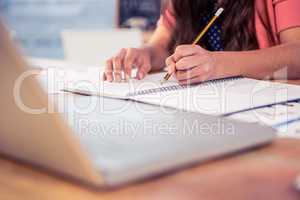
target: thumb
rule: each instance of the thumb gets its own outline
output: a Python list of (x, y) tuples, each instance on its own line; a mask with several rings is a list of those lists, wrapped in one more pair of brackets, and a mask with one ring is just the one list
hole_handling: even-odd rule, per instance
[(174, 58), (175, 57), (171, 56), (167, 58), (166, 61), (167, 70), (169, 74), (171, 74), (175, 73), (176, 69), (176, 61), (175, 63)]
[(138, 63), (137, 67), (138, 69), (137, 73), (137, 77), (135, 77), (139, 80), (140, 80), (144, 79), (147, 74), (151, 71), (151, 64), (149, 60), (146, 59)]

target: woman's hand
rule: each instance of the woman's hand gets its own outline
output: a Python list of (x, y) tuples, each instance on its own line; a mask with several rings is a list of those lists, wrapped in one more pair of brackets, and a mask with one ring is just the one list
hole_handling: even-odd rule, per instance
[(197, 45), (182, 45), (177, 47), (174, 54), (167, 58), (166, 63), (168, 69), (168, 73), (173, 74), (179, 82), (179, 83), (183, 85), (196, 84), (211, 79), (216, 78), (215, 60), (212, 53), (204, 49)]
[[(138, 69), (136, 78), (140, 80), (142, 79), (148, 74), (151, 69), (151, 58), (149, 50), (145, 48), (138, 49), (136, 48), (129, 48), (127, 49), (122, 49), (116, 56), (111, 58), (107, 60), (106, 64), (106, 68), (104, 74), (104, 80), (111, 82), (115, 81), (118, 82), (123, 81), (121, 80), (125, 78), (127, 80), (131, 78), (131, 74), (133, 66), (137, 68)], [(122, 74), (124, 74), (124, 78), (123, 76)]]

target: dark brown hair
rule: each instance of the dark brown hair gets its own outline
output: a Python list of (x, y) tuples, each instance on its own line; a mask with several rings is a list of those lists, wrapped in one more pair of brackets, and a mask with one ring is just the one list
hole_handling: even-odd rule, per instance
[[(222, 7), (226, 10), (218, 20), (222, 28), (222, 41), (225, 50), (230, 51), (252, 50), (259, 48), (254, 29), (254, 14), (255, 0), (222, 0), (221, 3), (217, 3), (217, 7)], [(176, 26), (168, 50), (173, 51), (175, 46), (182, 44), (188, 44), (192, 42), (199, 32), (206, 24), (201, 23), (201, 17), (209, 10), (209, 12), (213, 13), (217, 10), (212, 5), (217, 1), (211, 0), (166, 0), (163, 11), (172, 7), (172, 11), (176, 19)], [(207, 8), (212, 8), (211, 11)]]

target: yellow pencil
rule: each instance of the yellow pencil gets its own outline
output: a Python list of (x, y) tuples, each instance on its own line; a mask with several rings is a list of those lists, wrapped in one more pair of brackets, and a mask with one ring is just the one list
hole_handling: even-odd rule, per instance
[[(213, 24), (217, 19), (223, 12), (224, 10), (223, 8), (219, 8), (212, 19), (210, 21), (206, 26), (200, 33), (194, 41), (193, 44), (196, 45), (201, 39)], [(162, 81), (161, 80), (161, 84), (162, 84), (169, 80), (172, 75), (172, 74), (167, 73), (164, 77)]]

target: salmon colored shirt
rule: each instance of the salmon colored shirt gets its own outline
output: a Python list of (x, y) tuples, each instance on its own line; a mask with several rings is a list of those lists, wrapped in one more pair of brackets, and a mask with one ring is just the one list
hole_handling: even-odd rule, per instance
[[(285, 30), (296, 27), (300, 27), (300, 0), (255, 0), (255, 28), (257, 40), (260, 48), (266, 48), (280, 44), (279, 33)], [(172, 29), (176, 25), (176, 21), (170, 9), (168, 9), (161, 17), (157, 25), (162, 25), (168, 27), (166, 28)]]

